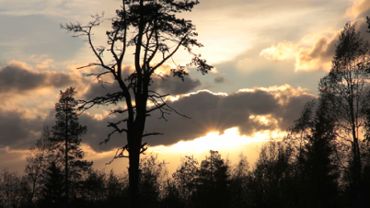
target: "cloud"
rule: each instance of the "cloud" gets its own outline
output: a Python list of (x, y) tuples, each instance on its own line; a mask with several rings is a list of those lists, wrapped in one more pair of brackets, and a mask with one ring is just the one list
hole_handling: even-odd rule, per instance
[[(330, 32), (324, 33), (320, 35), (313, 34), (307, 35), (299, 41), (295, 43), (291, 42), (281, 42), (267, 48), (261, 49), (260, 56), (261, 56), (268, 60), (279, 61), (294, 61), (294, 65), (295, 71), (318, 71), (316, 70), (329, 71), (331, 68), (331, 62), (333, 57), (335, 53), (335, 49), (339, 39), (339, 35), (341, 30), (336, 30)], [(370, 36), (367, 31), (367, 25), (364, 17), (363, 17), (355, 22), (357, 29), (365, 40), (370, 41)]]
[[(295, 66), (296, 70), (315, 70), (319, 69), (329, 71), (331, 67), (331, 62), (334, 55), (337, 44), (339, 40), (339, 37), (341, 30), (339, 30), (326, 35), (320, 36), (313, 42), (312, 47), (300, 47), (299, 50), (298, 55), (296, 58), (296, 62)], [(355, 25), (357, 30), (360, 34), (363, 39), (370, 42), (370, 36), (367, 31), (366, 16), (363, 16), (350, 23)]]
[[(149, 140), (151, 144), (155, 145), (162, 144), (171, 144), (181, 140), (188, 140), (204, 134), (213, 129), (222, 131), (228, 128), (238, 126), (243, 134), (250, 134), (256, 131), (263, 130), (270, 130), (276, 128), (286, 130), (298, 116), (301, 110), (306, 102), (315, 98), (302, 89), (294, 88), (288, 85), (284, 86), (267, 88), (259, 88), (243, 90), (228, 95), (222, 94), (216, 94), (209, 91), (200, 91), (187, 95), (176, 101), (169, 104), (182, 113), (191, 117), (191, 119), (187, 119), (174, 114), (169, 117), (167, 122), (163, 120), (158, 120), (159, 115), (153, 115), (147, 120), (148, 131), (163, 132), (163, 136), (154, 137)], [(261, 122), (261, 118), (270, 119), (271, 122), (278, 121), (277, 125), (267, 125), (263, 122)]]
[(42, 118), (37, 118), (33, 119), (27, 118), (20, 112), (12, 111), (4, 111), (0, 110), (0, 148), (7, 146), (18, 147), (29, 147), (35, 139), (39, 137), (42, 126)]
[(177, 77), (170, 77), (162, 79), (160, 78), (155, 79), (152, 84), (151, 87), (154, 91), (157, 91), (163, 94), (168, 94), (175, 95), (184, 94), (193, 91), (198, 87), (201, 85), (200, 81), (196, 79), (192, 79), (191, 77), (187, 76), (186, 76), (183, 81)]
[(260, 55), (261, 56), (268, 60), (279, 61), (294, 61), (294, 65), (295, 71), (310, 71), (321, 70), (326, 71), (330, 70), (332, 57), (334, 54), (336, 44), (338, 37), (337, 32), (331, 32), (320, 35), (307, 35), (299, 41), (295, 43), (286, 41), (280, 42), (270, 47), (261, 50)]
[(331, 61), (334, 54), (335, 49), (338, 37), (336, 33), (334, 35), (332, 34), (325, 36), (320, 37), (312, 43), (312, 47), (307, 47), (301, 46), (297, 55), (295, 59), (295, 70), (308, 71), (316, 70), (320, 70), (329, 71), (331, 67)]
[(39, 88), (48, 87), (52, 87), (59, 88), (64, 87), (70, 85), (74, 83), (74, 81), (70, 75), (64, 73), (52, 72), (41, 72), (33, 71), (23, 65), (14, 63), (4, 67), (0, 71), (0, 93), (15, 93), (13, 92), (21, 93), (28, 92)]
[[(315, 28), (316, 31), (307, 32), (303, 37), (296, 41), (286, 41), (284, 40), (270, 46), (262, 49), (259, 54), (261, 56), (268, 60), (279, 61), (293, 61), (294, 65), (295, 71), (314, 71), (318, 70), (329, 71), (331, 67), (331, 62), (339, 36), (341, 28), (331, 28), (333, 25), (325, 29)], [(345, 21), (350, 21), (357, 24), (357, 28), (363, 35), (364, 39), (370, 40), (369, 34), (366, 31), (366, 26), (365, 17), (369, 15), (370, 7), (370, 2), (366, 0), (354, 0), (351, 5), (344, 10), (344, 14), (351, 19), (343, 19), (343, 26)]]
[(282, 42), (275, 45), (264, 49), (260, 52), (260, 56), (261, 56), (269, 60), (280, 61), (282, 61), (292, 59), (295, 57), (296, 50), (296, 46), (292, 43), (288, 42)]

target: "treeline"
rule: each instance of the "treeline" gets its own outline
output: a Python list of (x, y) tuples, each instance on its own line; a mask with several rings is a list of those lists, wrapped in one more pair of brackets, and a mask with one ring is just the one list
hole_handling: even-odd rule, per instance
[[(302, 207), (370, 207), (370, 56), (368, 44), (354, 26), (348, 23), (340, 34), (333, 61), (333, 66), (329, 74), (320, 81), (318, 98), (307, 104), (301, 115), (296, 121), (285, 138), (278, 142), (271, 142), (263, 148), (256, 163), (250, 168), (246, 159), (242, 158), (234, 168), (216, 151), (211, 151), (205, 159), (199, 162), (191, 156), (185, 157), (176, 171), (169, 178), (164, 162), (158, 162), (154, 156), (142, 159), (140, 166), (139, 191), (141, 207), (195, 208), (220, 207), (244, 207), (248, 208), (277, 207), (291, 208)], [(127, 207), (129, 199), (128, 177), (100, 172), (91, 168), (92, 162), (84, 160), (84, 154), (80, 147), (81, 137), (87, 128), (79, 124), (77, 110), (78, 104), (74, 98), (75, 91), (72, 87), (61, 93), (60, 99), (55, 108), (55, 124), (50, 128), (45, 128), (44, 133), (36, 145), (25, 169), (25, 175), (21, 176), (5, 171), (0, 173), (0, 207), (111, 207), (115, 206)]]
[[(139, 186), (141, 202), (141, 207), (191, 208), (218, 207), (222, 208), (229, 207), (256, 207), (370, 207), (370, 185), (369, 181), (370, 175), (368, 171), (363, 172), (363, 179), (359, 196), (353, 201), (347, 177), (340, 174), (346, 174), (349, 169), (342, 169), (335, 163), (336, 159), (328, 153), (335, 150), (330, 148), (328, 144), (317, 142), (309, 141), (297, 152), (296, 146), (292, 146), (285, 142), (272, 142), (264, 147), (256, 164), (251, 168), (245, 158), (241, 158), (237, 165), (233, 167), (216, 151), (211, 151), (206, 158), (199, 162), (192, 156), (185, 157), (176, 171), (169, 178), (164, 162), (160, 162), (153, 156), (147, 157), (142, 160), (140, 170), (141, 177)], [(1, 207), (65, 207), (64, 182), (63, 171), (52, 162), (40, 175), (37, 181), (31, 172), (21, 177), (3, 170), (0, 175), (0, 197)], [(126, 207), (128, 199), (128, 175), (118, 176), (112, 172), (108, 174), (90, 169), (77, 180), (71, 180), (70, 184), (69, 207), (111, 207), (115, 206)], [(368, 170), (370, 166), (366, 165), (364, 170)], [(370, 157), (365, 160), (370, 161)]]

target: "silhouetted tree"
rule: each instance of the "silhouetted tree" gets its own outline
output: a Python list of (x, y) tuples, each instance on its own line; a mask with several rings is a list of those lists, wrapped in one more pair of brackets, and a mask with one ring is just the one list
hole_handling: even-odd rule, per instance
[(81, 137), (86, 131), (86, 127), (81, 125), (78, 118), (77, 109), (78, 102), (74, 99), (75, 92), (74, 88), (70, 88), (60, 92), (60, 97), (59, 101), (55, 106), (55, 123), (52, 129), (52, 133), (51, 140), (56, 151), (57, 159), (63, 165), (64, 175), (64, 188), (65, 204), (69, 203), (71, 191), (70, 186), (72, 182), (78, 182), (83, 174), (90, 169), (92, 163), (85, 160), (83, 160), (84, 154), (80, 147)]
[(201, 162), (197, 177), (196, 191), (193, 196), (195, 207), (206, 208), (215, 208), (219, 207), (221, 208), (228, 207), (230, 201), (229, 188), (229, 167), (221, 157), (221, 155), (216, 151), (210, 151), (210, 155), (206, 159)]
[(185, 157), (179, 168), (172, 175), (176, 189), (179, 190), (180, 197), (183, 201), (185, 205), (189, 207), (191, 202), (191, 199), (196, 189), (197, 179), (198, 179), (197, 175), (199, 171), (199, 165), (198, 163), (193, 156), (185, 156)]
[[(105, 142), (107, 142), (113, 133), (126, 133), (127, 145), (123, 145), (116, 157), (129, 157), (129, 183), (132, 207), (139, 207), (138, 191), (140, 154), (145, 150), (144, 137), (156, 135), (160, 133), (145, 133), (146, 119), (153, 111), (159, 110), (164, 118), (172, 110), (165, 101), (166, 95), (162, 95), (151, 88), (154, 76), (159, 76), (158, 69), (165, 65), (182, 47), (193, 56), (191, 65), (203, 73), (207, 73), (212, 67), (198, 55), (192, 52), (193, 47), (198, 47), (202, 46), (196, 39), (195, 27), (191, 21), (175, 16), (183, 12), (190, 12), (199, 0), (162, 0), (158, 1), (146, 0), (122, 0), (122, 7), (116, 11), (117, 15), (112, 20), (112, 29), (106, 32), (107, 38), (107, 47), (97, 47), (93, 42), (93, 29), (101, 23), (101, 17), (97, 17), (87, 25), (73, 24), (67, 24), (63, 27), (79, 36), (85, 36), (97, 61), (89, 64), (84, 67), (94, 67), (99, 70), (95, 75), (99, 79), (105, 76), (110, 76), (118, 90), (114, 92), (110, 92), (104, 96), (99, 96), (85, 102), (84, 108), (88, 109), (97, 104), (119, 104), (120, 107), (112, 111), (117, 114), (119, 121), (108, 123), (114, 129)], [(175, 65), (171, 70), (173, 75), (182, 78), (187, 75), (186, 66)], [(134, 70), (130, 71), (124, 68), (124, 61), (132, 59), (130, 63), (134, 63)], [(134, 56), (127, 55), (134, 51)]]
[(351, 157), (349, 161), (349, 189), (352, 194), (352, 202), (357, 201), (358, 193), (361, 181), (362, 161), (361, 157), (360, 140), (361, 131), (360, 130), (363, 126), (363, 104), (367, 102), (365, 97), (366, 87), (369, 81), (369, 74), (367, 69), (369, 58), (369, 48), (367, 43), (361, 37), (360, 33), (356, 30), (355, 26), (348, 23), (345, 26), (339, 37), (339, 41), (337, 45), (333, 61), (333, 65), (329, 74), (321, 80), (320, 87), (320, 92), (327, 94), (331, 94), (334, 98), (332, 103), (333, 109), (337, 114), (338, 118), (337, 124), (340, 130), (339, 135), (351, 140)]

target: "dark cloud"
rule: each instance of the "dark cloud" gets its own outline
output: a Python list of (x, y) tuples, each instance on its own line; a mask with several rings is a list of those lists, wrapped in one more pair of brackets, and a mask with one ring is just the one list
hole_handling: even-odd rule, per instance
[(13, 64), (0, 69), (0, 92), (23, 92), (33, 90), (41, 87), (50, 86), (58, 88), (66, 86), (72, 84), (73, 82), (72, 78), (68, 75), (63, 73), (56, 73), (46, 72), (42, 73), (34, 72), (24, 68), (19, 65)]
[(113, 120), (108, 119), (98, 120), (90, 116), (85, 114), (80, 117), (80, 120), (81, 124), (86, 125), (88, 129), (87, 133), (82, 138), (82, 142), (89, 144), (92, 148), (98, 151), (110, 150), (114, 147), (118, 147), (122, 146), (127, 143), (126, 142), (126, 138), (124, 133), (120, 134), (114, 134), (111, 138), (107, 144), (101, 142), (103, 142), (106, 138), (107, 140), (107, 136), (113, 129), (107, 127), (108, 122)]
[(262, 90), (258, 90), (234, 93), (227, 96), (214, 94), (207, 91), (203, 91), (183, 98), (175, 102), (170, 105), (182, 113), (191, 117), (191, 119), (186, 119), (174, 114), (170, 117), (168, 122), (162, 120), (158, 120), (159, 115), (154, 115), (149, 118), (148, 123), (148, 130), (163, 132), (163, 136), (154, 137), (150, 139), (150, 143), (155, 145), (160, 144), (171, 144), (181, 140), (192, 139), (202, 135), (212, 129), (220, 130), (221, 131), (235, 126), (239, 127), (244, 134), (249, 134), (262, 129), (270, 130), (276, 128), (276, 126), (270, 126), (262, 125), (249, 117), (253, 115), (265, 116), (270, 115), (278, 121), (278, 127), (282, 129), (287, 129), (298, 116), (306, 102), (314, 98), (308, 94), (292, 95), (282, 103), (281, 98), (277, 98), (277, 94), (285, 92)]
[(183, 81), (177, 77), (169, 77), (162, 79), (161, 78), (157, 78), (153, 83), (151, 87), (153, 90), (158, 91), (161, 93), (166, 94), (176, 95), (183, 94), (193, 91), (195, 89), (201, 85), (199, 84), (201, 84), (199, 80), (192, 79), (191, 77), (187, 76), (185, 76)]
[(308, 56), (305, 58), (309, 59), (313, 59), (318, 58), (326, 60), (331, 60), (334, 54), (337, 41), (338, 41), (338, 37), (336, 37), (331, 40), (330, 39), (326, 37), (323, 37), (317, 41), (311, 51), (307, 52), (309, 53), (305, 55)]
[(38, 137), (39, 133), (42, 128), (42, 119), (39, 118), (31, 119), (26, 118), (21, 112), (0, 111), (0, 148), (5, 146), (20, 147), (29, 147), (34, 139)]
[(91, 83), (87, 91), (84, 95), (84, 99), (88, 99), (86, 100), (92, 99), (99, 96), (103, 96), (109, 93), (117, 92), (119, 90), (117, 85), (112, 84), (108, 83), (104, 83), (99, 82), (99, 83)]
[(9, 91), (20, 91), (31, 90), (40, 87), (43, 83), (45, 78), (44, 75), (35, 73), (14, 65), (10, 65), (12, 66), (7, 66), (0, 70), (0, 90), (4, 92)]

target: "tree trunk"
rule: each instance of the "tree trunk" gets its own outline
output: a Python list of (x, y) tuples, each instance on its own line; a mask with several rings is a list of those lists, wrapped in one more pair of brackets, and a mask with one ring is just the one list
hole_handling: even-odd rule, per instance
[(140, 159), (141, 137), (138, 133), (139, 132), (135, 132), (131, 134), (128, 134), (129, 152), (129, 188), (130, 208), (140, 208), (139, 186), (140, 178), (140, 171), (139, 167)]
[(133, 208), (138, 208), (140, 207), (139, 194), (139, 189), (138, 191), (139, 183), (139, 174), (140, 176), (139, 169), (139, 155), (131, 155), (133, 156), (129, 158), (129, 187), (130, 203), (130, 207)]
[(139, 185), (140, 181), (140, 158), (142, 143), (143, 133), (145, 128), (146, 116), (146, 110), (148, 94), (149, 79), (144, 79), (144, 89), (140, 89), (144, 91), (143, 95), (136, 95), (136, 117), (133, 123), (129, 122), (127, 128), (128, 130), (127, 135), (127, 139), (129, 150), (129, 186), (130, 204), (130, 208), (141, 208), (140, 201)]

